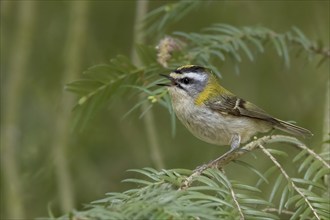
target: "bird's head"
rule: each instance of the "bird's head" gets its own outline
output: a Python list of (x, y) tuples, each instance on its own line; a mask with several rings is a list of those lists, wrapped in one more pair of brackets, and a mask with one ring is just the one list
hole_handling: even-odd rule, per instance
[(205, 88), (209, 82), (209, 80), (212, 76), (211, 71), (206, 68), (200, 66), (194, 65), (186, 65), (178, 68), (170, 73), (169, 75), (161, 74), (164, 77), (170, 80), (170, 82), (165, 84), (157, 84), (163, 86), (167, 86), (172, 93), (184, 93), (195, 99), (201, 93), (205, 90)]

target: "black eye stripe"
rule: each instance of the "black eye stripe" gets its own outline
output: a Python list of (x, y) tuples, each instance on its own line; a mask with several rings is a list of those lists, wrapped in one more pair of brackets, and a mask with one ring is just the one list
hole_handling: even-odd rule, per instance
[(192, 81), (193, 80), (187, 77), (183, 77), (185, 78), (180, 79), (180, 82), (187, 85), (188, 83), (189, 85)]

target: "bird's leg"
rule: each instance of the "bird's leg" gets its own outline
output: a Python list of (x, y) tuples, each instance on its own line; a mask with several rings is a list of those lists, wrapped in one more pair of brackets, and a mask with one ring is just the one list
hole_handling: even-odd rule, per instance
[(203, 165), (196, 168), (195, 171), (196, 172), (200, 173), (200, 174), (207, 169), (213, 167), (217, 167), (217, 166), (219, 162), (220, 161), (229, 156), (235, 151), (239, 149), (241, 138), (242, 137), (238, 134), (234, 134), (232, 138), (230, 143), (231, 149), (219, 157), (214, 160), (213, 160), (208, 163)]
[(236, 133), (236, 134), (233, 135), (231, 140), (230, 147), (231, 145), (231, 150), (235, 150), (239, 148), (241, 140), (241, 136), (240, 135)]

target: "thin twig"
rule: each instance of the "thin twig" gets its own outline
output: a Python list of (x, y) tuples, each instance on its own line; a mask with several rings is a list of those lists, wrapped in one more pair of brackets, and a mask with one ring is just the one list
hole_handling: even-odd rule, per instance
[[(284, 213), (282, 214), (293, 216), (295, 213), (291, 211), (287, 210), (281, 210), (281, 212), (279, 212), (279, 210), (275, 208), (266, 208), (261, 211), (268, 212), (269, 212)], [(312, 219), (310, 218), (305, 218), (308, 219)]]
[(320, 161), (329, 169), (330, 165), (322, 158), (317, 154), (308, 148), (300, 141), (294, 137), (282, 135), (275, 135), (271, 136), (265, 136), (251, 142), (246, 145), (238, 150), (234, 151), (230, 151), (209, 163), (198, 168), (188, 177), (183, 181), (179, 190), (183, 190), (189, 187), (197, 176), (201, 175), (206, 169), (213, 167), (218, 167), (219, 169), (223, 167), (232, 161), (237, 159), (249, 152), (250, 152), (260, 147), (258, 145), (262, 145), (274, 143), (287, 143), (292, 145), (300, 149), (305, 150), (316, 159)]
[(307, 197), (304, 194), (294, 183), (290, 178), (288, 174), (285, 171), (280, 164), (266, 148), (261, 144), (259, 146), (264, 153), (269, 157), (278, 168), (282, 174), (287, 180), (290, 185), (291, 183), (292, 188), (304, 199), (306, 203), (309, 207), (313, 213), (316, 218), (320, 220), (321, 219), (312, 205), (309, 201)]
[(315, 46), (310, 46), (309, 49), (315, 53), (318, 54), (322, 55), (326, 57), (330, 57), (330, 49), (328, 48), (317, 47)]
[[(229, 180), (228, 182), (228, 187), (230, 191), (232, 198), (238, 210), (240, 216), (240, 220), (244, 220), (245, 218), (243, 212), (239, 203), (237, 199), (236, 195), (232, 186)], [(221, 172), (227, 177), (223, 169), (221, 169)]]
[[(264, 143), (267, 139), (271, 138), (271, 136), (266, 136), (251, 142), (245, 146), (240, 149), (242, 150), (230, 151), (228, 152), (216, 159), (212, 161), (213, 166), (218, 167), (219, 169), (223, 167), (230, 162), (255, 149), (256, 148), (258, 148), (258, 144), (260, 143)], [(212, 163), (208, 163), (208, 165), (204, 165), (200, 167), (199, 167), (188, 177), (183, 181), (181, 185), (180, 190), (183, 190), (189, 187), (196, 177), (202, 174), (206, 169), (210, 168), (210, 166), (207, 166), (211, 164)]]
[(282, 135), (276, 135), (276, 139), (274, 135), (271, 142), (270, 140), (269, 143), (272, 143), (279, 142), (280, 139), (280, 142), (285, 142), (291, 144), (296, 147), (302, 150), (306, 150), (308, 154), (312, 155), (316, 160), (318, 160), (323, 163), (324, 166), (330, 169), (330, 164), (328, 164), (325, 160), (312, 150), (310, 149), (304, 144), (300, 141), (294, 137)]

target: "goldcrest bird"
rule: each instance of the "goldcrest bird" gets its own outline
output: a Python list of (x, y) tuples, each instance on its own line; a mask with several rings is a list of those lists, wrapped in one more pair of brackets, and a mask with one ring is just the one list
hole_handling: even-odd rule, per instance
[(191, 133), (198, 138), (208, 143), (219, 145), (230, 145), (232, 150), (237, 149), (241, 143), (247, 142), (250, 138), (258, 133), (263, 133), (275, 128), (295, 135), (310, 136), (313, 134), (308, 130), (273, 117), (260, 108), (250, 102), (243, 100), (221, 86), (215, 75), (208, 69), (200, 66), (192, 65), (186, 65), (176, 69), (168, 75), (160, 74), (171, 81), (166, 84), (158, 84), (158, 85), (167, 87), (172, 101), (173, 108), (178, 118)]

